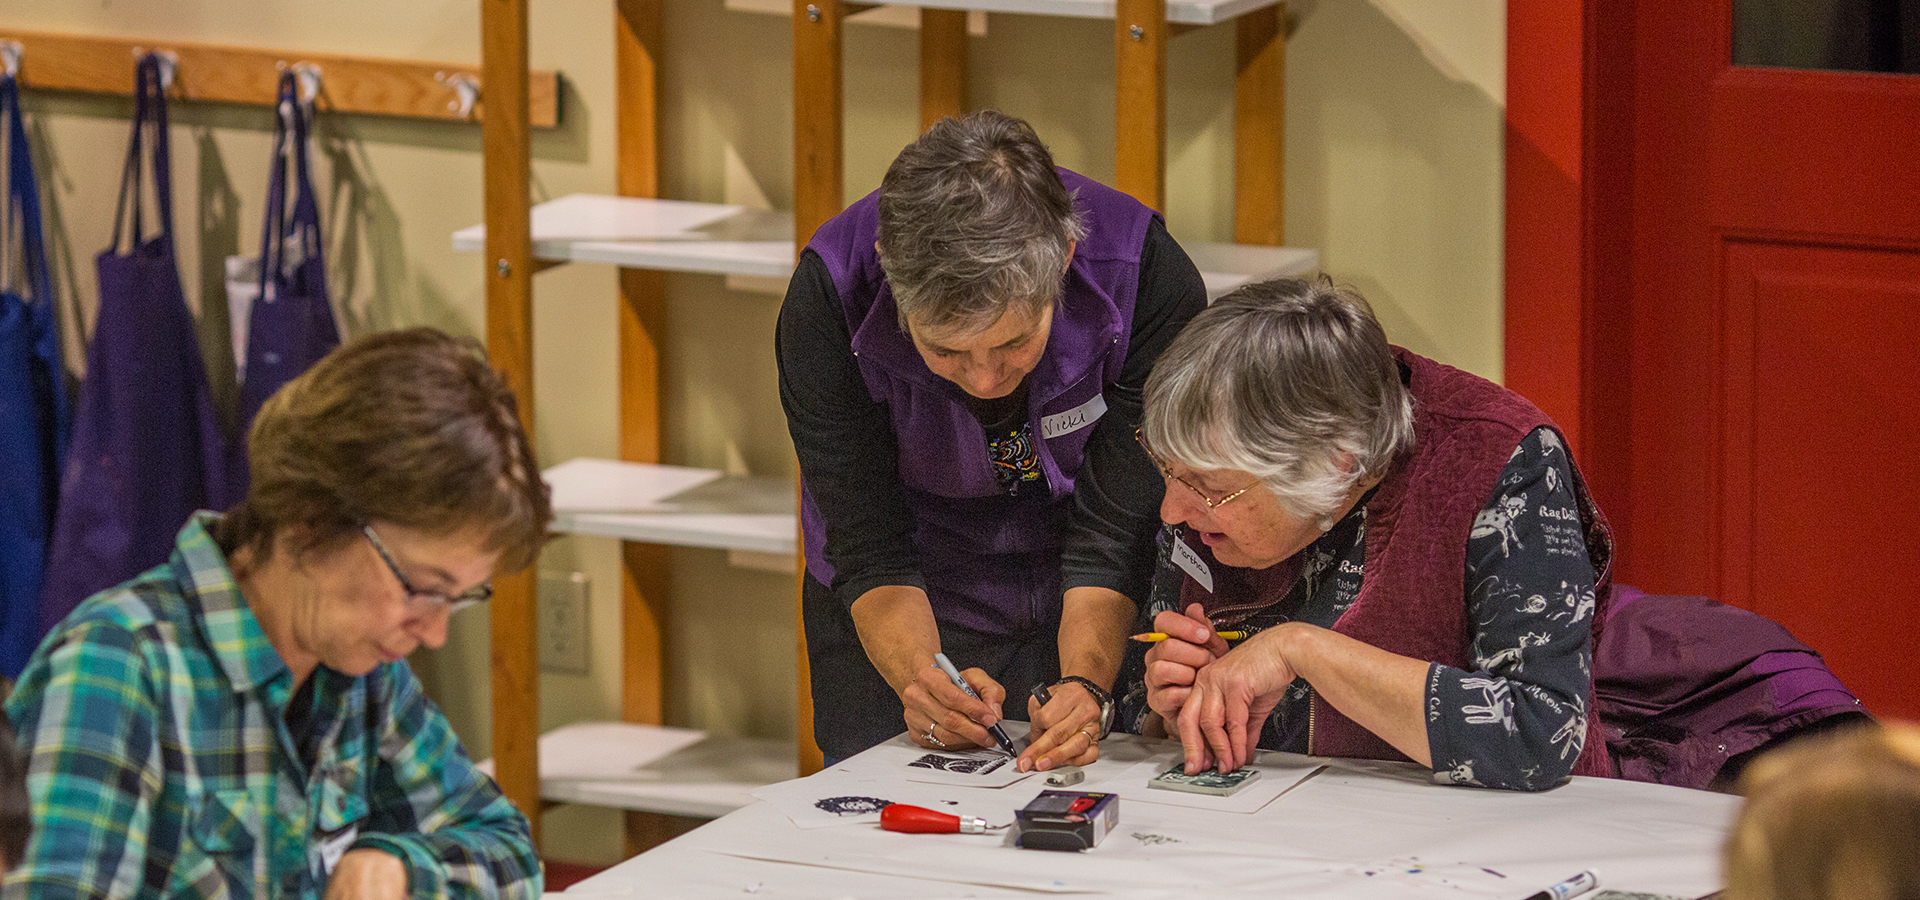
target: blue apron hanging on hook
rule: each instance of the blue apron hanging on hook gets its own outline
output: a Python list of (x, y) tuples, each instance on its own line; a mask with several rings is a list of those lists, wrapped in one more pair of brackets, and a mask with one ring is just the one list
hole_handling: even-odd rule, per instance
[[(4, 125), (9, 163), (6, 175), (4, 249), (0, 249), (0, 675), (16, 677), (42, 637), (38, 609), (69, 427), (66, 392), (51, 279), (45, 250), (35, 176), (15, 76), (0, 74), (0, 125)], [(24, 283), (10, 286), (3, 281), (16, 273), (24, 275)]]
[[(184, 299), (175, 261), (166, 111), (158, 58), (149, 53), (138, 64), (135, 112), (111, 247), (96, 258), (101, 301), (75, 417), (73, 441), (62, 483), (57, 520), (41, 607), (42, 624), (51, 628), (89, 594), (115, 585), (169, 558), (178, 528), (197, 508), (224, 506), (224, 448), (212, 404), (194, 321)], [(144, 240), (141, 182), (145, 142), (150, 140), (159, 233)], [(122, 254), (123, 225), (130, 225)]]
[[(235, 437), (230, 448), (228, 496), (236, 502), (246, 494), (249, 480), (246, 436), (254, 415), (277, 389), (300, 374), (339, 344), (339, 332), (328, 297), (320, 222), (309, 170), (310, 111), (301, 100), (295, 71), (288, 70), (280, 76), (273, 157), (259, 263), (260, 286), (251, 305)], [(288, 168), (292, 168), (293, 202), (288, 210)]]

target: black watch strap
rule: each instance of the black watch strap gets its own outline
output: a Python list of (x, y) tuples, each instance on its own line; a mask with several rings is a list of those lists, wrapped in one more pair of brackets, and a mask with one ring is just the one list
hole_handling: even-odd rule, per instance
[(1100, 738), (1106, 737), (1111, 731), (1115, 710), (1114, 700), (1110, 692), (1089, 679), (1079, 675), (1069, 675), (1061, 678), (1052, 684), (1056, 685), (1072, 682), (1084, 687), (1101, 707)]

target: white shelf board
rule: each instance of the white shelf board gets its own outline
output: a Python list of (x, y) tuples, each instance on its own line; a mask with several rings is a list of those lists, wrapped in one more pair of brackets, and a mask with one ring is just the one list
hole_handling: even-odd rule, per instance
[(1303, 275), (1315, 271), (1319, 265), (1317, 249), (1218, 243), (1181, 243), (1182, 247), (1199, 269), (1206, 286), (1209, 302), (1244, 284), (1277, 277)]
[[(539, 738), (540, 797), (545, 800), (713, 819), (755, 802), (750, 792), (797, 776), (797, 756), (794, 742), (769, 739), (709, 739), (703, 731), (617, 722), (587, 722), (560, 727)], [(478, 767), (492, 775), (493, 760), (485, 760)]]
[[(790, 214), (726, 205), (577, 194), (536, 205), (532, 218), (535, 257), (542, 260), (604, 263), (632, 268), (765, 277), (786, 280), (793, 271), (795, 255)], [(1318, 266), (1317, 250), (1249, 245), (1196, 243), (1183, 245), (1200, 269), (1211, 299), (1252, 280), (1311, 272)], [(464, 252), (484, 250), (485, 225), (475, 225), (454, 233), (453, 247)], [(1090, 4), (1094, 0), (1051, 0), (1059, 3)]]
[(791, 555), (797, 551), (795, 493), (792, 481), (777, 478), (728, 476), (717, 470), (580, 458), (548, 468), (543, 475), (552, 487), (555, 518), (550, 531), (613, 537), (631, 541)]
[[(876, 25), (919, 30), (920, 24), (917, 8), (903, 5), (881, 5), (852, 12), (845, 19), (850, 24)], [(724, 0), (723, 8), (730, 11), (774, 14), (790, 16), (793, 10), (792, 0)], [(968, 16), (968, 34), (977, 37), (986, 35), (986, 16), (984, 11), (973, 11)]]
[[(1112, 19), (1116, 14), (1116, 4), (1111, 0), (918, 0), (887, 5), (914, 8), (950, 9), (985, 12), (1031, 14), (1067, 17)], [(1280, 0), (1167, 0), (1167, 21), (1186, 24), (1208, 25), (1226, 21), (1251, 11), (1277, 4)], [(773, 7), (764, 2), (741, 2), (730, 0), (730, 8), (789, 13), (791, 6)]]
[[(729, 205), (597, 195), (574, 194), (534, 206), (531, 222), (534, 257), (539, 260), (590, 262), (653, 270), (785, 278), (791, 275), (795, 260), (791, 214)], [(486, 227), (481, 223), (455, 232), (451, 243), (456, 251), (483, 252)]]

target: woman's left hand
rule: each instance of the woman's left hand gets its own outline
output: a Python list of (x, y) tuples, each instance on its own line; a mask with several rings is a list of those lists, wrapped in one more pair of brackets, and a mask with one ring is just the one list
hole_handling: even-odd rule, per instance
[(1297, 675), (1283, 653), (1286, 625), (1259, 633), (1197, 672), (1192, 687), (1178, 713), (1177, 733), (1185, 751), (1186, 771), (1193, 774), (1217, 763), (1220, 772), (1232, 771), (1250, 762), (1265, 722)]
[(1051, 686), (1049, 703), (1041, 705), (1035, 697), (1028, 700), (1033, 739), (1020, 756), (1016, 767), (1021, 771), (1046, 770), (1063, 766), (1085, 766), (1098, 759), (1102, 709), (1091, 693), (1077, 683), (1068, 681)]

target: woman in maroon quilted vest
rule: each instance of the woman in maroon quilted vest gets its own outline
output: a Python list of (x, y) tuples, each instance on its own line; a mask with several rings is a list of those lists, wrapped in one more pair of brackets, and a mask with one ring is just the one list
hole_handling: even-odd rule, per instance
[(1241, 288), (1196, 317), (1159, 360), (1148, 382), (1140, 439), (1166, 478), (1159, 568), (1150, 603), (1154, 630), (1170, 636), (1133, 656), (1133, 689), (1121, 712), (1139, 731), (1176, 735), (1184, 745), (1188, 771), (1242, 766), (1257, 747), (1321, 755), (1416, 760), (1444, 782), (1526, 790), (1547, 788), (1569, 774), (1611, 774), (1592, 705), (1591, 649), (1607, 592), (1611, 537), (1552, 421), (1523, 398), (1483, 379), (1391, 346), (1362, 296), (1325, 279), (1272, 281)]

